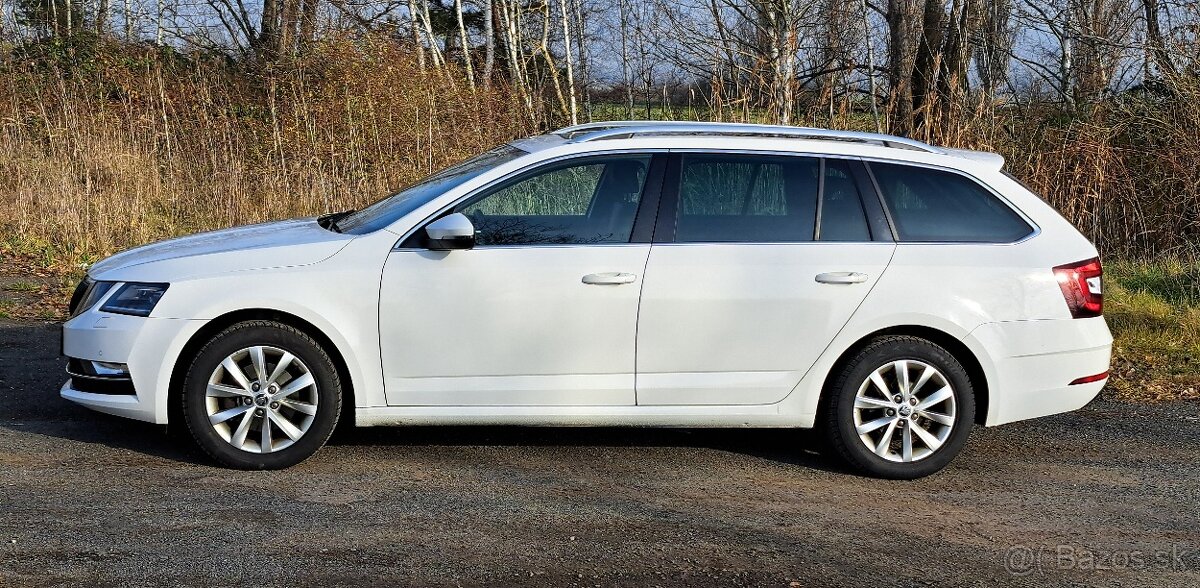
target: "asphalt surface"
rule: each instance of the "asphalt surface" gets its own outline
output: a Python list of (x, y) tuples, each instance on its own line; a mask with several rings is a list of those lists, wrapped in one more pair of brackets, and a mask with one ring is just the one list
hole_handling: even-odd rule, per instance
[(0, 586), (264, 585), (807, 586), (870, 584), (927, 586), (1055, 585), (1200, 586), (1200, 403), (1132, 406), (1101, 400), (1075, 413), (991, 429), (976, 428), (963, 454), (945, 472), (913, 483), (855, 477), (813, 451), (815, 439), (797, 431), (477, 428), (368, 429), (341, 433), (314, 458), (286, 472), (237, 472), (214, 467), (199, 451), (157, 427), (93, 413), (59, 399), (63, 360), (57, 356), (57, 325), (31, 322), (0, 322)]

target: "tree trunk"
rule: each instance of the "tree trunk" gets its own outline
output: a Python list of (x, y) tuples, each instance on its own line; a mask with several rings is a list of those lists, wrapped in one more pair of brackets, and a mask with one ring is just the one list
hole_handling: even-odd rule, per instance
[(300, 31), (297, 46), (303, 48), (315, 40), (317, 16), (318, 12), (319, 0), (303, 0), (300, 21)]
[(590, 95), (591, 70), (589, 54), (587, 46), (585, 14), (582, 5), (582, 0), (569, 0), (574, 9), (575, 23), (575, 44), (577, 48), (578, 75), (581, 95), (583, 102), (583, 109), (586, 117), (590, 122), (592, 115), (592, 107)]
[(421, 17), (424, 28), (424, 32), (429, 43), (429, 48), (432, 59), (433, 66), (440, 71), (443, 71), (444, 59), (441, 50), (438, 45), (437, 39), (434, 34), (429, 12), (428, 0), (421, 0), (420, 7)]
[(418, 65), (423, 73), (426, 69), (425, 49), (421, 33), (420, 20), (414, 0), (407, 0), (407, 5), (410, 23), (410, 33), (412, 37), (417, 54)]
[(1064, 32), (1061, 41), (1062, 46), (1059, 70), (1059, 82), (1061, 95), (1069, 108), (1074, 109), (1076, 101), (1074, 66), (1074, 21), (1072, 17), (1074, 13), (1073, 7), (1068, 6), (1066, 11), (1066, 22), (1063, 28)]
[(920, 41), (911, 77), (913, 118), (912, 132), (922, 135), (927, 135), (928, 131), (927, 125), (931, 117), (931, 111), (934, 106), (937, 77), (942, 56), (943, 30), (945, 15), (942, 0), (925, 0), (924, 6)]
[(1159, 22), (1159, 7), (1158, 0), (1141, 0), (1146, 23), (1146, 33), (1149, 52), (1160, 75), (1169, 79), (1177, 76), (1177, 70), (1166, 48)]
[(278, 55), (279, 23), (280, 11), (279, 0), (263, 0), (263, 7), (259, 31), (258, 45), (261, 56), (268, 60), (272, 60)]
[(911, 78), (912, 71), (909, 62), (911, 52), (909, 31), (914, 17), (912, 13), (912, 0), (888, 0), (888, 8), (885, 17), (889, 28), (888, 65), (889, 99), (889, 108), (895, 121), (894, 126), (902, 133), (910, 133), (913, 125), (912, 109), (913, 105)]
[[(567, 4), (568, 0), (559, 0), (564, 48), (564, 54), (567, 82), (567, 88), (569, 103), (569, 114), (572, 126), (578, 124), (578, 113), (572, 51), (572, 47)], [(553, 70), (551, 75), (557, 75)]]
[(621, 47), (621, 62), (622, 82), (624, 86), (625, 93), (626, 119), (633, 119), (634, 98), (632, 84), (632, 77), (630, 69), (630, 59), (628, 49), (628, 13), (627, 0), (618, 0), (620, 25)]
[(493, 0), (483, 0), (484, 41), (485, 47), (483, 81), (485, 87), (490, 87), (494, 67), (495, 55), (495, 36)]
[(297, 3), (302, 0), (278, 0), (281, 4), (281, 24), (279, 38), (278, 54), (293, 54), (298, 45), (296, 38), (298, 19)]
[(1012, 49), (1013, 37), (1010, 26), (1012, 7), (1010, 0), (994, 0), (983, 3), (981, 31), (975, 59), (981, 89), (988, 100), (998, 87), (1008, 79), (1008, 66)]
[(98, 0), (97, 4), (95, 20), (95, 32), (97, 36), (101, 36), (105, 33), (109, 12), (109, 0)]
[(969, 57), (967, 43), (971, 33), (976, 28), (971, 24), (975, 21), (976, 5), (974, 0), (954, 0), (952, 4), (951, 15), (944, 45), (937, 85), (937, 96), (931, 107), (930, 116), (944, 128), (954, 117), (954, 109), (961, 101), (963, 93), (962, 88), (966, 81), (967, 68)]
[(156, 44), (160, 46), (163, 44), (164, 32), (164, 24), (165, 0), (158, 0), (157, 5), (156, 32)]
[(462, 0), (455, 0), (455, 12), (460, 38), (461, 49), (469, 86), (473, 91), (475, 87), (475, 81), (473, 67), (470, 52), (468, 37), (463, 15)]
[(877, 133), (881, 133), (883, 131), (878, 108), (877, 99), (877, 92), (875, 72), (875, 64), (873, 44), (870, 33), (869, 12), (867, 0), (861, 0), (861, 5), (862, 17), (866, 47), (868, 90), (870, 94), (870, 102), (873, 122)]

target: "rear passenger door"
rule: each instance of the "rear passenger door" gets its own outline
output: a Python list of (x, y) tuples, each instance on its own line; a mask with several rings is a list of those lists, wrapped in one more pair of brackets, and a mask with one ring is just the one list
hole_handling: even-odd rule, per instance
[(786, 396), (849, 319), (888, 264), (895, 248), (884, 214), (863, 164), (858, 160), (785, 155), (689, 153), (672, 153), (666, 177), (658, 221), (643, 283), (638, 323), (636, 391), (638, 405), (738, 405), (775, 403)]

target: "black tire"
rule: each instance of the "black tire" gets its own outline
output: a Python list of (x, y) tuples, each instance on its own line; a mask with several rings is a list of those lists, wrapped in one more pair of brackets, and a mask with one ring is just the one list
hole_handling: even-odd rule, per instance
[[(961, 364), (951, 353), (933, 342), (913, 336), (885, 336), (871, 342), (846, 363), (836, 375), (830, 388), (819, 425), (823, 429), (827, 445), (853, 469), (867, 476), (891, 479), (914, 479), (930, 475), (944, 468), (962, 449), (974, 423), (975, 403), (970, 378)], [(907, 462), (885, 459), (869, 448), (856, 431), (855, 416), (855, 401), (860, 389), (875, 371), (900, 360), (913, 360), (922, 362), (936, 369), (952, 389), (955, 412), (950, 429), (942, 444), (925, 457)], [(939, 426), (933, 422), (918, 416), (919, 424)], [(897, 422), (905, 422), (902, 415), (896, 413)], [(870, 413), (883, 418), (885, 413)], [(916, 440), (910, 447), (919, 444), (919, 436)]]
[[(278, 322), (256, 320), (234, 324), (215, 335), (196, 353), (184, 379), (180, 395), (182, 415), (193, 438), (199, 447), (219, 463), (232, 468), (252, 470), (266, 470), (287, 468), (312, 456), (325, 444), (337, 424), (341, 406), (341, 385), (337, 370), (331, 358), (318, 342), (300, 330)], [(247, 451), (234, 446), (220, 435), (210, 423), (206, 394), (209, 378), (225, 358), (241, 350), (255, 346), (269, 346), (292, 354), (306, 367), (316, 384), (315, 398), (316, 412), (306, 431), (288, 446), (269, 453)]]

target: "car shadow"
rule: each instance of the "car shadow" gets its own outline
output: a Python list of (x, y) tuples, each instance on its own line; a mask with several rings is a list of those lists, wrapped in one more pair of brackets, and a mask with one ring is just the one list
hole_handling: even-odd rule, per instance
[[(328, 442), (328, 447), (445, 447), (484, 447), (491, 446), (545, 448), (625, 447), (698, 448), (738, 454), (793, 466), (840, 473), (848, 471), (818, 451), (819, 439), (812, 431), (785, 429), (668, 429), (664, 428), (473, 426), (410, 426), (410, 427), (339, 428)], [(217, 464), (193, 443), (185, 427), (156, 425), (90, 411), (86, 418), (55, 421), (24, 421), (0, 420), (0, 429), (19, 434), (32, 434), (105, 447), (188, 464), (212, 466)]]
[(484, 426), (422, 426), (353, 428), (343, 426), (336, 431), (330, 441), (333, 446), (447, 446), (460, 447), (483, 446), (526, 447), (630, 447), (699, 448), (738, 454), (795, 466), (842, 473), (849, 471), (822, 453), (820, 436), (810, 429), (760, 429), (613, 427), (541, 427), (488, 425)]
[[(0, 321), (0, 428), (16, 434), (32, 434), (97, 445), (185, 463), (214, 465), (213, 461), (193, 444), (183, 424), (164, 427), (94, 412), (59, 397), (59, 386), (64, 379), (64, 358), (59, 355), (60, 324), (29, 321)], [(840, 466), (816, 452), (819, 438), (810, 431), (790, 429), (682, 429), (601, 427), (431, 426), (356, 428), (341, 425), (329, 443), (333, 446), (396, 446), (639, 447), (689, 447), (736, 453), (796, 466), (841, 472)]]

